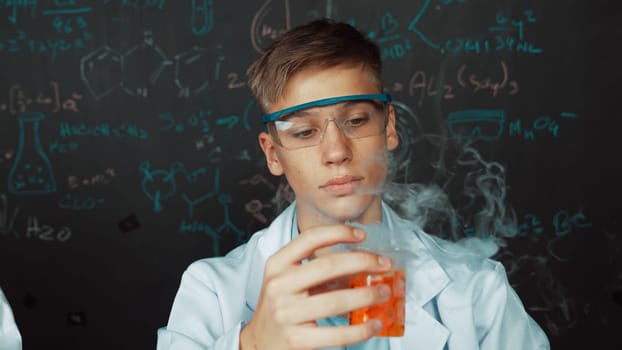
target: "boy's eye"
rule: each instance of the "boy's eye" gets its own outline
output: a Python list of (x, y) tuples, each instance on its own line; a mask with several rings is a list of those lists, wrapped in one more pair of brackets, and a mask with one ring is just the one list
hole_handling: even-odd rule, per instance
[(295, 138), (307, 138), (311, 137), (314, 133), (314, 130), (316, 129), (310, 128), (308, 129), (304, 129), (293, 132), (290, 134)]
[(349, 126), (353, 127), (360, 126), (366, 123), (370, 119), (368, 115), (364, 114), (360, 114), (351, 117), (346, 120), (346, 125)]

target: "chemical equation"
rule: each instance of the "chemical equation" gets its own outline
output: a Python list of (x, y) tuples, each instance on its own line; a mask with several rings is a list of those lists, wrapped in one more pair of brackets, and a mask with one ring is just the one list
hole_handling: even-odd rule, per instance
[(207, 117), (211, 116), (212, 112), (211, 110), (200, 110), (199, 112), (193, 113), (185, 118), (181, 121), (177, 121), (175, 117), (169, 112), (160, 113), (157, 118), (162, 122), (159, 131), (172, 131), (176, 133), (182, 133), (188, 130), (199, 130), (204, 134), (208, 134), (210, 130), (209, 122)]
[(43, 225), (39, 223), (39, 219), (35, 216), (27, 216), (24, 230), (20, 231), (17, 225), (17, 221), (20, 211), (19, 207), (10, 208), (8, 198), (4, 193), (0, 193), (0, 237), (11, 237), (15, 239), (25, 238), (28, 239), (33, 239), (50, 242), (66, 242), (72, 237), (72, 231), (68, 226), (63, 226), (57, 229), (49, 225)]
[[(379, 45), (381, 52), (381, 59), (385, 61), (393, 59), (402, 59), (407, 53), (413, 49), (413, 45), (411, 43), (409, 38), (404, 36), (400, 31), (400, 24), (398, 19), (390, 11), (386, 11), (380, 19), (379, 30), (371, 30), (367, 32), (367, 36)], [(357, 27), (356, 21), (353, 19), (346, 21), (354, 27)], [(359, 27), (358, 29), (362, 31)]]
[(93, 125), (88, 125), (85, 123), (79, 123), (61, 122), (59, 125), (59, 135), (62, 139), (70, 137), (128, 137), (143, 140), (148, 139), (150, 135), (148, 131), (135, 124), (128, 124), (122, 123), (118, 125), (114, 125), (104, 122)]
[(447, 119), (447, 128), (452, 138), (464, 141), (477, 139), (490, 142), (500, 140), (505, 130), (507, 124), (509, 136), (521, 137), (526, 140), (532, 140), (542, 133), (547, 133), (555, 138), (559, 138), (561, 131), (561, 124), (578, 117), (575, 113), (569, 112), (561, 112), (555, 118), (548, 115), (541, 115), (531, 122), (526, 122), (521, 118), (517, 118), (507, 123), (506, 121), (506, 112), (502, 109), (474, 109), (472, 110), (462, 110), (449, 113)]
[[(558, 210), (548, 221), (548, 226), (537, 215), (530, 213), (524, 214), (522, 219), (514, 225), (503, 224), (497, 221), (495, 225), (495, 232), (497, 236), (506, 237), (519, 237), (542, 236), (548, 233), (554, 237), (564, 237), (574, 232), (593, 227), (591, 223), (583, 211), (572, 212), (565, 210)], [(456, 221), (456, 227), (462, 227), (464, 237), (487, 236), (491, 234), (490, 232), (478, 232), (475, 227)]]
[(103, 172), (90, 176), (85, 176), (69, 175), (67, 178), (67, 184), (70, 189), (74, 189), (86, 187), (90, 187), (98, 185), (105, 185), (110, 184), (112, 180), (116, 178), (118, 175), (115, 169), (111, 168), (106, 168)]
[(475, 54), (501, 52), (536, 54), (542, 53), (542, 49), (538, 47), (533, 43), (525, 39), (525, 26), (536, 23), (537, 21), (532, 10), (528, 9), (523, 11), (522, 15), (515, 19), (508, 18), (502, 11), (497, 12), (494, 24), (488, 27), (487, 34), (493, 35), (492, 38), (482, 39), (470, 37), (459, 37), (447, 40), (442, 50), (453, 54), (458, 53), (473, 53)]
[(0, 5), (0, 11), (3, 7), (9, 9), (10, 14), (7, 18), (12, 25), (18, 25), (19, 14), (23, 12), (31, 18), (51, 18), (50, 25), (51, 31), (56, 37), (43, 40), (37, 35), (31, 38), (25, 30), (17, 28), (12, 36), (0, 39), (0, 52), (5, 51), (9, 53), (16, 54), (24, 52), (32, 54), (48, 54), (52, 61), (56, 60), (59, 53), (84, 48), (86, 42), (92, 39), (93, 35), (87, 31), (88, 23), (84, 15), (92, 12), (92, 8), (88, 6), (78, 6), (74, 0), (63, 1), (57, 0), (47, 2), (52, 6), (40, 10), (38, 0), (26, 0), (24, 1), (3, 1)]
[(18, 11), (26, 13), (31, 17), (35, 17), (37, 14), (38, 2), (37, 0), (21, 1), (5, 1), (0, 2), (0, 9), (6, 9), (9, 11), (9, 15), (7, 17), (8, 21), (13, 24), (17, 23), (18, 15)]
[(66, 111), (76, 113), (80, 111), (79, 104), (83, 96), (76, 92), (72, 92), (69, 97), (65, 94), (61, 94), (61, 87), (58, 82), (52, 81), (49, 84), (49, 91), (28, 91), (19, 84), (12, 85), (8, 91), (8, 102), (0, 102), (0, 111), (7, 111), (12, 114), (16, 114), (26, 112), (33, 110), (38, 112), (42, 112), (50, 114)]
[(136, 45), (123, 54), (108, 46), (101, 47), (89, 53), (80, 60), (80, 77), (93, 97), (98, 100), (118, 89), (131, 96), (146, 97), (151, 96), (151, 90), (156, 87), (164, 70), (171, 66), (175, 66), (174, 82), (178, 88), (178, 98), (186, 98), (203, 93), (215, 81), (219, 80), (220, 66), (224, 58), (219, 47), (209, 50), (204, 48), (196, 47), (178, 54), (171, 58), (155, 43), (153, 33), (149, 30), (144, 30), (143, 42)]
[[(501, 10), (497, 11), (484, 33), (468, 37), (434, 38), (434, 34), (430, 33), (430, 29), (422, 27), (422, 20), (427, 17), (434, 16), (441, 16), (446, 19), (445, 10), (459, 11), (458, 6), (467, 6), (465, 1), (442, 0), (438, 5), (432, 8), (432, 0), (425, 0), (410, 18), (406, 20), (405, 30), (401, 30), (400, 20), (390, 11), (386, 11), (380, 16), (378, 29), (367, 30), (368, 37), (376, 41), (381, 48), (381, 55), (384, 60), (401, 59), (419, 42), (442, 53), (468, 53), (483, 54), (503, 52), (534, 54), (538, 54), (543, 51), (533, 43), (526, 39), (527, 28), (535, 25), (537, 21), (534, 11), (530, 9), (525, 9), (517, 16), (511, 16)], [(254, 16), (250, 27), (251, 42), (254, 49), (259, 53), (268, 45), (292, 27), (292, 3), (288, 1), (277, 1), (267, 0), (260, 7)], [(335, 6), (332, 1), (327, 1), (324, 14), (315, 11), (315, 17), (331, 17)], [(357, 26), (356, 20), (351, 18), (346, 21), (353, 26)]]
[(72, 194), (66, 194), (57, 202), (59, 209), (64, 209), (77, 211), (94, 210), (105, 202), (104, 198), (100, 197), (86, 196), (79, 196)]
[(79, 148), (79, 143), (75, 142), (76, 141), (64, 142), (52, 141), (48, 146), (48, 152), (50, 155), (55, 154), (66, 154), (70, 152), (75, 151)]
[[(197, 130), (206, 135), (211, 134), (212, 127), (222, 127), (232, 131), (234, 127), (239, 124), (247, 131), (251, 130), (248, 118), (251, 109), (254, 105), (254, 101), (250, 101), (246, 106), (241, 116), (237, 114), (232, 114), (225, 116), (215, 118), (211, 118), (213, 112), (208, 109), (203, 109), (199, 111), (183, 117), (179, 119), (170, 112), (159, 113), (158, 118), (161, 122), (160, 131), (168, 131), (178, 133), (183, 133), (190, 130)], [(210, 125), (210, 119), (212, 119)]]
[[(494, 20), (486, 29), (486, 33), (467, 37), (458, 37), (441, 40), (435, 40), (425, 34), (425, 30), (420, 27), (420, 23), (423, 17), (429, 14), (432, 1), (426, 0), (410, 23), (408, 29), (429, 47), (439, 50), (443, 53), (462, 53), (483, 54), (503, 52), (533, 54), (540, 54), (543, 50), (526, 39), (526, 27), (534, 25), (538, 21), (532, 9), (526, 9), (518, 16), (512, 18), (501, 10), (497, 11)], [(436, 6), (437, 14), (453, 5), (466, 6), (465, 1), (442, 1), (442, 5)]]
[[(520, 88), (517, 80), (511, 78), (507, 64), (502, 59), (492, 72), (488, 67), (486, 72), (479, 72), (465, 64), (460, 65), (457, 70), (455, 76), (455, 80), (451, 79), (446, 80), (440, 78), (445, 74), (429, 74), (422, 70), (417, 70), (412, 76), (407, 86), (409, 95), (417, 98), (417, 106), (423, 106), (424, 102), (427, 98), (440, 98), (443, 100), (450, 100), (462, 93), (481, 94), (488, 94), (493, 98), (503, 95), (511, 96), (519, 94)], [(399, 92), (404, 90), (404, 84), (395, 81), (390, 88), (393, 92)]]
[(25, 53), (32, 54), (48, 54), (50, 58), (54, 62), (58, 57), (59, 53), (62, 53), (77, 49), (81, 49), (85, 47), (85, 42), (86, 42), (92, 39), (92, 34), (85, 31), (79, 37), (68, 39), (52, 39), (40, 40), (28, 37), (28, 35), (23, 30), (18, 30), (15, 36), (2, 40), (0, 38), (0, 53), (5, 52), (13, 54)]
[(8, 21), (13, 24), (17, 24), (18, 20), (18, 14), (23, 13), (30, 16), (30, 18), (50, 16), (66, 16), (77, 15), (91, 12), (92, 8), (88, 6), (79, 6), (76, 4), (76, 0), (57, 0), (47, 1), (50, 7), (43, 9), (39, 12), (40, 7), (38, 0), (5, 0), (0, 2), (0, 11), (4, 8), (8, 9), (9, 11)]
[[(522, 137), (527, 140), (533, 140), (536, 136), (536, 132), (548, 132), (556, 138), (559, 138), (560, 126), (558, 121), (548, 116), (540, 116), (525, 128), (519, 118), (509, 124), (509, 132), (510, 136), (517, 136)], [(575, 113), (567, 112), (562, 112), (558, 115), (561, 120), (578, 118)]]

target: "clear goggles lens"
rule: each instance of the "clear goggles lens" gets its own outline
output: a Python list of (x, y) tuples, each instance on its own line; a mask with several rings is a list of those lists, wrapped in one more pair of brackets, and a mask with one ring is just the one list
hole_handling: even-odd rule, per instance
[(387, 101), (383, 99), (356, 99), (343, 101), (319, 107), (313, 106), (301, 109), (297, 109), (292, 112), (282, 115), (273, 122), (268, 123), (268, 127), (274, 140), (284, 148), (293, 149), (309, 147), (320, 144), (331, 120), (347, 138), (353, 139), (362, 138), (382, 134), (386, 126), (388, 112)]

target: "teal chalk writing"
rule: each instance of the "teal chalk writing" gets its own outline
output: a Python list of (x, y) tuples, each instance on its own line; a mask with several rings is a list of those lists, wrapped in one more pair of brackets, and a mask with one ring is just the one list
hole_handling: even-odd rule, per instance
[(488, 35), (481, 35), (465, 36), (446, 39), (442, 48), (444, 51), (455, 54), (459, 53), (476, 54), (487, 54), (503, 52), (516, 53), (521, 53), (535, 55), (542, 53), (544, 50), (525, 38), (525, 26), (535, 24), (537, 20), (532, 9), (522, 11), (521, 15), (513, 19), (506, 17), (502, 11), (498, 11), (495, 17), (495, 22), (487, 28)]
[(426, 0), (422, 6), (419, 11), (410, 23), (408, 29), (416, 34), (424, 43), (433, 48), (436, 49), (440, 48), (439, 44), (433, 41), (429, 38), (420, 30), (418, 26), (419, 22), (430, 6), (431, 0)]
[(179, 233), (203, 233), (209, 236), (212, 240), (213, 253), (215, 257), (220, 255), (220, 240), (223, 232), (232, 231), (236, 236), (237, 242), (242, 242), (245, 238), (247, 234), (231, 222), (229, 207), (233, 202), (232, 197), (228, 194), (221, 194), (218, 198), (218, 202), (223, 206), (224, 216), (224, 222), (218, 226), (214, 226), (198, 220), (193, 219), (189, 221), (183, 220), (180, 222), (179, 229)]
[(11, 24), (17, 24), (18, 14), (18, 10), (23, 9), (30, 13), (30, 17), (35, 17), (37, 12), (38, 0), (4, 0), (0, 2), (0, 8), (6, 8), (10, 10), (10, 14), (7, 18)]
[(71, 51), (84, 48), (87, 41), (91, 40), (93, 36), (90, 32), (86, 31), (81, 32), (73, 37), (63, 38), (46, 39), (30, 38), (26, 32), (22, 30), (18, 30), (15, 36), (0, 41), (0, 53), (4, 51), (17, 54), (22, 53), (39, 54), (48, 55), (52, 61), (55, 61), (60, 53)]
[(65, 143), (56, 141), (52, 141), (48, 146), (48, 153), (50, 154), (54, 154), (56, 153), (61, 154), (65, 154), (78, 149), (79, 147), (79, 143), (75, 142), (69, 142)]
[(127, 137), (145, 140), (149, 138), (149, 134), (148, 131), (134, 124), (126, 124), (124, 123), (114, 126), (107, 123), (101, 123), (94, 125), (88, 125), (84, 123), (78, 123), (74, 124), (67, 122), (61, 122), (59, 126), (59, 134), (62, 138), (73, 137)]
[(210, 32), (213, 26), (214, 15), (212, 3), (212, 0), (192, 0), (192, 11), (191, 16), (192, 30), (193, 34), (199, 36), (203, 36)]
[(127, 7), (131, 8), (135, 10), (139, 10), (154, 9), (163, 10), (166, 2), (166, 0), (104, 0), (104, 6), (107, 6), (114, 2), (120, 3), (123, 7)]
[(578, 229), (588, 228), (592, 227), (592, 223), (588, 221), (586, 216), (584, 213), (580, 212), (571, 215), (568, 211), (564, 210), (559, 210), (554, 216), (552, 220), (554, 231), (555, 236), (560, 237), (566, 236), (572, 232)]
[(57, 15), (76, 14), (87, 13), (92, 11), (92, 8), (88, 7), (82, 7), (84, 8), (62, 9), (57, 9), (41, 11), (43, 15)]
[[(479, 139), (485, 141), (498, 141), (503, 134), (506, 122), (505, 111), (500, 109), (475, 109), (471, 110), (460, 110), (449, 113), (447, 119), (447, 125), (449, 133), (453, 139), (468, 140)], [(521, 137), (526, 140), (533, 140), (542, 133), (547, 133), (555, 139), (560, 137), (561, 129), (561, 119), (556, 119), (546, 115), (541, 115), (528, 124), (521, 118), (514, 119), (508, 123), (508, 135)], [(563, 112), (559, 116), (571, 114), (576, 117), (573, 113)]]
[(75, 195), (69, 194), (65, 194), (58, 202), (58, 207), (62, 209), (66, 209), (79, 211), (92, 210), (104, 203), (104, 198), (87, 196), (88, 197), (78, 197)]
[(453, 138), (460, 139), (479, 139), (487, 141), (495, 141), (499, 139), (503, 131), (505, 120), (505, 115), (504, 110), (498, 109), (475, 109), (473, 110), (463, 110), (450, 113), (447, 118), (447, 123), (449, 132)]

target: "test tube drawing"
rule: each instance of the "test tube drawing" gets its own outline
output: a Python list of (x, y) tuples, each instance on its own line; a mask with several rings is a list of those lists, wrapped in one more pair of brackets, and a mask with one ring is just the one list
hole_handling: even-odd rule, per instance
[(53, 173), (52, 166), (40, 142), (39, 133), (39, 127), (41, 120), (45, 117), (42, 113), (35, 112), (31, 113), (23, 113), (18, 116), (19, 128), (19, 143), (14, 162), (10, 170), (8, 180), (8, 188), (10, 193), (22, 195), (52, 193), (56, 191), (56, 182)]

